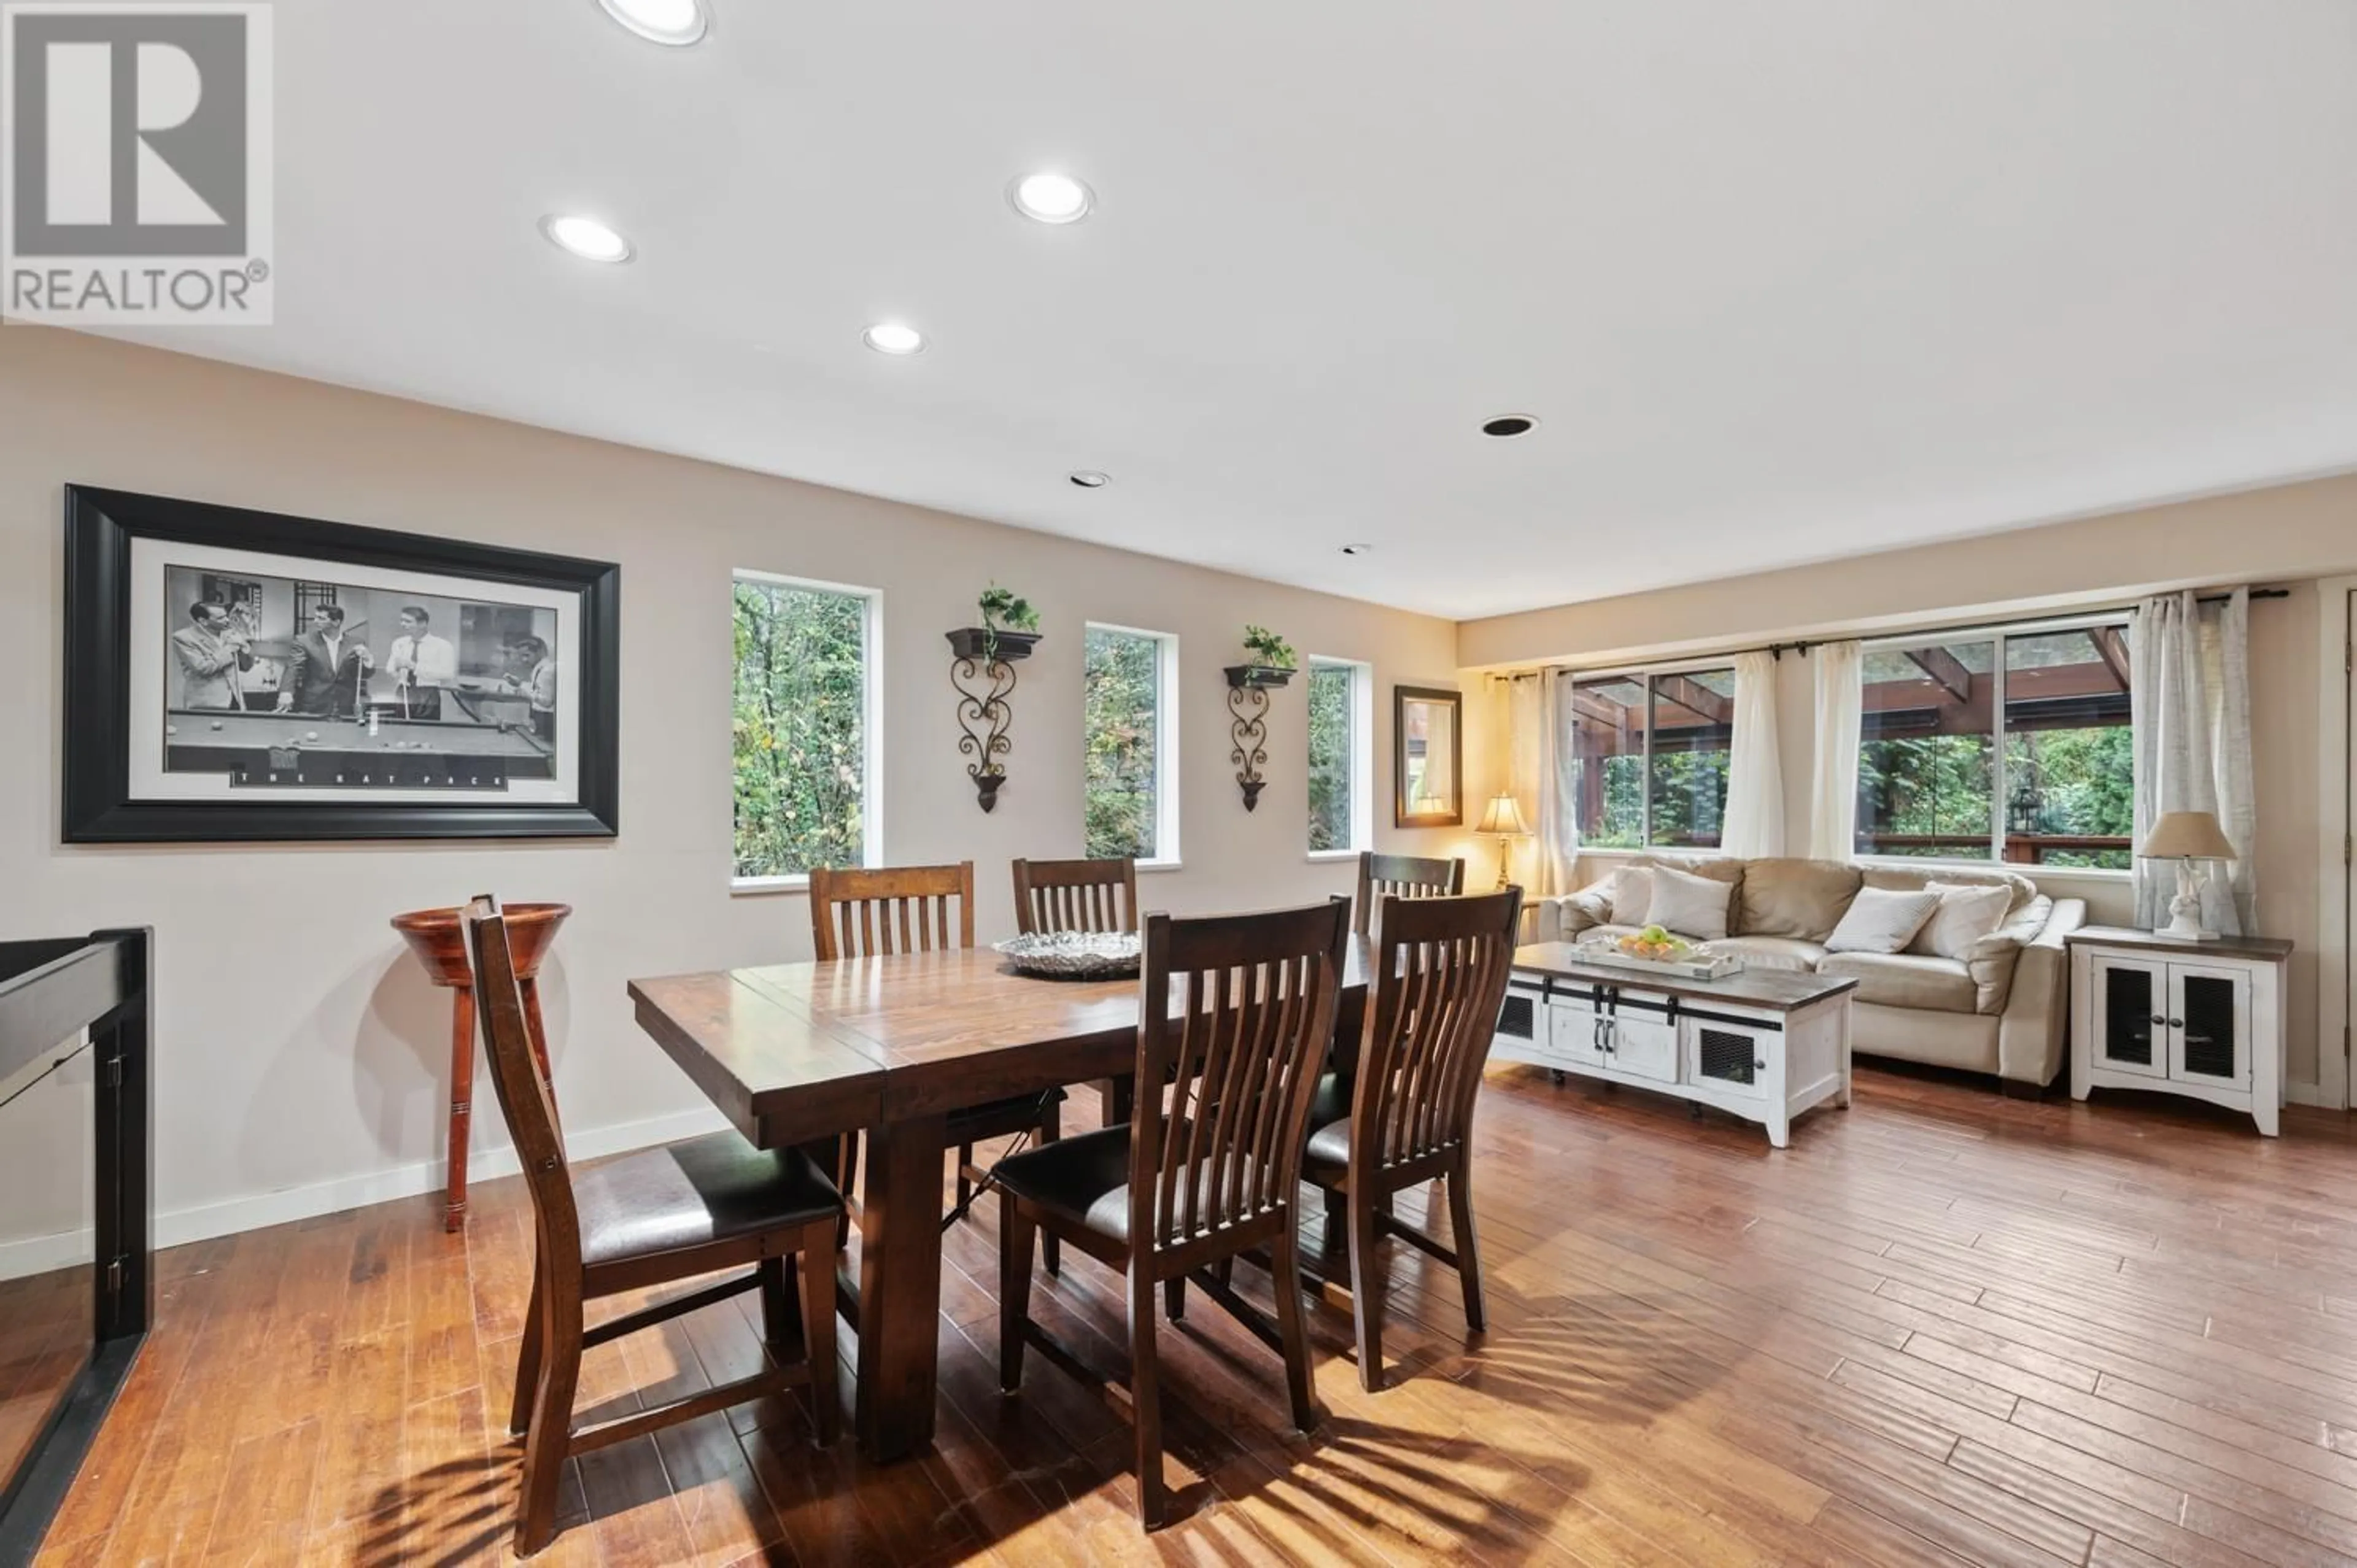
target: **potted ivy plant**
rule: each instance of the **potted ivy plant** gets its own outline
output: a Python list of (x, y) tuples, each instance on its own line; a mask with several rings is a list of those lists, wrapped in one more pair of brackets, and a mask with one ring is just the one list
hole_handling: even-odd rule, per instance
[(1248, 623), (1244, 629), (1243, 643), (1247, 661), (1225, 670), (1230, 685), (1237, 687), (1281, 687), (1286, 685), (1296, 672), (1297, 654), (1288, 641), (1265, 627)]
[(1027, 599), (993, 583), (980, 595), (977, 604), (983, 625), (956, 629), (946, 634), (955, 655), (960, 659), (977, 660), (985, 664), (1016, 661), (1027, 657), (1039, 639), (1038, 611)]

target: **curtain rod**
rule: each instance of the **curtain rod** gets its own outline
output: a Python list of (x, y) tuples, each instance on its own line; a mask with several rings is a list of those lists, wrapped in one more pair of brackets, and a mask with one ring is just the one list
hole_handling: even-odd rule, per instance
[[(2112, 606), (2082, 610), (2066, 609), (2038, 616), (2026, 616), (1991, 621), (1969, 621), (1948, 628), (1929, 628), (1921, 635), (1935, 636), (1945, 630), (1974, 632), (2002, 630), (2012, 627), (2044, 624), (2061, 618), (2115, 610), (2132, 610), (2135, 606)], [(1732, 658), (1746, 652), (1766, 652), (1779, 661), (1788, 650), (1806, 658), (1811, 649), (1831, 641), (1853, 639), (1824, 637), (1813, 639), (1778, 642), (1700, 654), (1696, 658)], [(2249, 597), (2253, 602), (2289, 597), (2289, 589), (2268, 587), (2250, 589)], [(1528, 669), (1492, 678), (1512, 681), (1536, 678), (1543, 671)], [(2233, 596), (2230, 592), (2197, 596), (2198, 604), (2225, 603)], [(1911, 635), (1903, 629), (1872, 636), (1871, 641)], [(1568, 665), (1553, 665), (1545, 667), (1571, 673), (1578, 667)], [(1869, 640), (1863, 636), (1855, 640)]]

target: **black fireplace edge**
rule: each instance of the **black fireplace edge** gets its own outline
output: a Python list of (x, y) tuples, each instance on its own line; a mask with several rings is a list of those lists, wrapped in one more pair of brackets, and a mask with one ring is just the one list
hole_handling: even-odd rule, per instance
[(0, 1568), (31, 1563), (133, 1367), (153, 1321), (152, 1005), (152, 929), (102, 929), (85, 940), (0, 943), (0, 1059), (27, 1060), (87, 1027), (96, 1078), (94, 1144), (96, 1241), (92, 1272), (94, 1339), (90, 1359), (13, 1477), (0, 1490)]

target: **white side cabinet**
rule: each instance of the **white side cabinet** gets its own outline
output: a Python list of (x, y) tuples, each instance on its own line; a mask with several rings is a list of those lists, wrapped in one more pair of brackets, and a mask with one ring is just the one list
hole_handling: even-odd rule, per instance
[(2072, 970), (2071, 1061), (2073, 1097), (2083, 1101), (2094, 1087), (2129, 1087), (2182, 1094), (2251, 1113), (2264, 1135), (2277, 1135), (2286, 1040), (2283, 975), (2292, 943), (2278, 939), (2227, 938), (2203, 942), (2171, 940), (2146, 931), (2087, 926), (2069, 935)]

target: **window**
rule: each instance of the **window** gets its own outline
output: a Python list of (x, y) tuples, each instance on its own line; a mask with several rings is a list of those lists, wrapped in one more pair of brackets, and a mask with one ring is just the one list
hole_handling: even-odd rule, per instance
[(1142, 861), (1171, 863), (1178, 860), (1174, 714), (1176, 639), (1161, 634), (1091, 624), (1083, 636), (1085, 854), (1092, 858), (1131, 856)]
[(2129, 681), (2124, 620), (2108, 621), (2011, 633), (1949, 633), (1872, 643), (1864, 656), (1857, 848), (1866, 853), (2073, 867), (2129, 867), (2133, 816)]
[(881, 601), (874, 592), (739, 571), (734, 580), (734, 877), (739, 884), (802, 877), (813, 866), (857, 866), (880, 859), (878, 823), (868, 787), (876, 775), (877, 696), (876, 624)]
[(1371, 667), (1364, 663), (1311, 657), (1307, 675), (1308, 822), (1308, 849), (1311, 854), (1351, 853), (1372, 847), (1372, 686)]
[(1580, 843), (1590, 847), (1716, 847), (1720, 842), (1732, 750), (1735, 677), (1731, 666), (1702, 669), (1619, 672), (1574, 679), (1569, 716), (1572, 784)]

